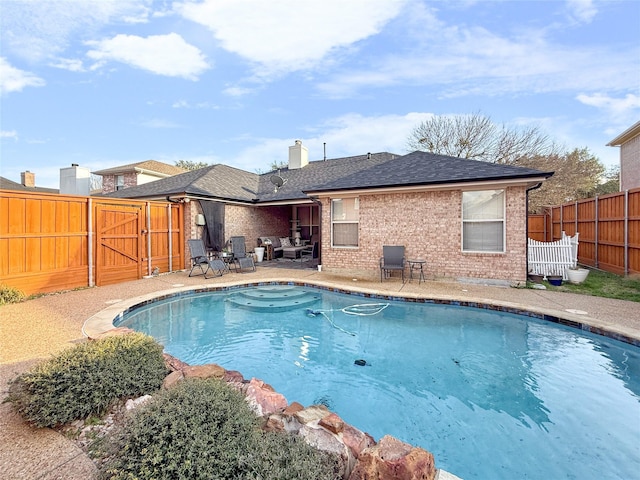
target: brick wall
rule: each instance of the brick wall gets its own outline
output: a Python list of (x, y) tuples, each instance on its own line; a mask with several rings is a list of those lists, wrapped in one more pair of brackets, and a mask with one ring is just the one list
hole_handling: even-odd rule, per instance
[[(116, 175), (102, 175), (102, 193), (105, 194), (110, 193), (116, 191)], [(124, 173), (124, 188), (132, 187), (137, 185), (137, 174), (134, 172)]]
[(289, 222), (291, 214), (291, 207), (287, 206), (279, 207), (250, 207), (231, 205), (225, 206), (225, 236), (227, 240), (232, 236), (245, 236), (247, 252), (257, 246), (257, 238), (260, 236), (290, 236), (290, 226)]
[(331, 248), (330, 200), (323, 198), (322, 241), (322, 264), (325, 271), (348, 275), (372, 277), (379, 276), (379, 262), (383, 245), (405, 245), (407, 258), (423, 258), (427, 260), (426, 270), (430, 278), (472, 279), (496, 280), (513, 282), (526, 280), (526, 208), (524, 187), (513, 187), (506, 190), (506, 250), (504, 254), (481, 253), (462, 253), (461, 248), (461, 210), (462, 194), (460, 190), (382, 195), (360, 195), (359, 208), (359, 248)]
[(621, 172), (621, 191), (629, 190), (635, 188), (640, 188), (640, 134), (621, 146), (620, 154)]

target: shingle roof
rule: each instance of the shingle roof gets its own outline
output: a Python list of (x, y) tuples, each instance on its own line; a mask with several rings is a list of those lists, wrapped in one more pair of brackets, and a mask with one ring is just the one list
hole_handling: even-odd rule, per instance
[(353, 190), (367, 188), (374, 188), (461, 183), (481, 181), (512, 180), (545, 177), (551, 176), (554, 172), (542, 172), (538, 170), (515, 166), (496, 164), (488, 162), (434, 154), (420, 151), (416, 151), (407, 155), (373, 166), (354, 175), (347, 176), (317, 185), (305, 191)]
[(20, 183), (15, 182), (4, 177), (0, 177), (0, 189), (10, 190), (25, 191), (37, 192), (46, 193), (59, 193), (58, 189), (42, 187), (28, 187)]
[[(416, 151), (403, 157), (386, 152), (312, 162), (300, 169), (285, 168), (263, 174), (255, 174), (221, 164), (210, 166), (108, 194), (108, 196), (124, 198), (156, 198), (166, 196), (188, 195), (214, 199), (255, 203), (308, 200), (307, 192), (405, 186), (499, 180), (510, 180), (547, 177), (553, 173), (525, 168), (464, 159)], [(272, 175), (279, 175), (285, 182), (278, 190), (271, 181)]]
[(185, 172), (186, 169), (154, 160), (147, 160), (145, 161), (119, 166), (101, 170), (92, 173), (99, 175), (117, 174), (134, 171), (137, 169), (158, 173), (162, 175), (177, 175)]
[(109, 197), (130, 198), (144, 198), (186, 194), (187, 195), (201, 196), (213, 198), (251, 202), (256, 198), (258, 183), (258, 175), (221, 164), (217, 164), (196, 170), (190, 171), (137, 186), (127, 188), (108, 194)]

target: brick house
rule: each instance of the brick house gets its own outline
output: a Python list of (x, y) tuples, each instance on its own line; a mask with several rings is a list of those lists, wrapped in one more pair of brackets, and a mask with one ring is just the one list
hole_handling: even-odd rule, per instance
[(93, 172), (96, 175), (102, 176), (102, 193), (107, 194), (119, 190), (144, 184), (186, 172), (183, 168), (152, 160), (145, 161), (111, 168)]
[(620, 146), (620, 191), (630, 190), (636, 188), (640, 188), (640, 121), (639, 121), (612, 140), (607, 146)]
[(244, 235), (249, 251), (256, 246), (259, 236), (293, 237), (297, 231), (303, 239), (318, 238), (323, 271), (357, 277), (378, 277), (382, 245), (405, 245), (407, 258), (424, 258), (427, 262), (426, 270), (428, 277), (499, 283), (525, 282), (527, 275), (527, 191), (538, 186), (553, 173), (427, 153), (418, 151), (402, 156), (387, 152), (309, 162), (307, 149), (297, 140), (289, 149), (289, 166), (276, 172), (257, 174), (218, 164), (113, 193), (116, 197), (165, 200), (185, 203), (185, 232), (187, 238), (203, 238), (210, 249), (219, 250), (230, 236)]

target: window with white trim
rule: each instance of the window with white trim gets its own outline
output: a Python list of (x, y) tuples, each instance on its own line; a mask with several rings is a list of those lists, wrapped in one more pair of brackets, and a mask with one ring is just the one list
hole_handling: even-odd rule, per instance
[(505, 190), (488, 190), (486, 191), (470, 191), (462, 193), (462, 250), (466, 252), (490, 252), (503, 253), (505, 242)]
[(355, 197), (348, 198), (332, 199), (331, 204), (332, 234), (332, 246), (343, 247), (358, 247), (359, 215), (359, 199)]
[(120, 190), (125, 188), (125, 180), (124, 175), (116, 175), (116, 190)]

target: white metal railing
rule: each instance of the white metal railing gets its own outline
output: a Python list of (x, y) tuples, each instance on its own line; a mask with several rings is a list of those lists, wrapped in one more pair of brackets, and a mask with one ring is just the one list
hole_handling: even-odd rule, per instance
[(550, 242), (541, 242), (528, 238), (528, 272), (546, 276), (553, 275), (562, 275), (564, 280), (567, 280), (567, 269), (577, 265), (578, 238), (579, 232), (570, 238), (563, 231), (561, 240)]

